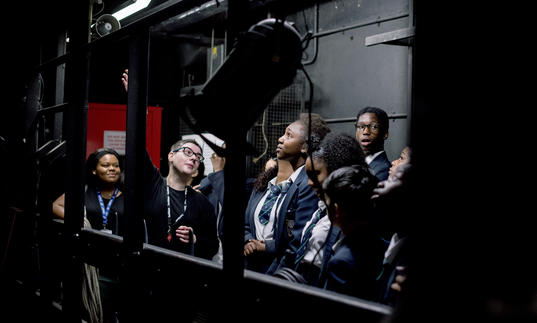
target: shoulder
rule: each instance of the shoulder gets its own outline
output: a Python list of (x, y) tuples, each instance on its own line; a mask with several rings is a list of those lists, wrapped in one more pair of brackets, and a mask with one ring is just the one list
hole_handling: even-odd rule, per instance
[(303, 167), (298, 174), (298, 175), (293, 182), (292, 185), (297, 187), (298, 191), (302, 192), (311, 190), (312, 191), (311, 187), (308, 184), (308, 177), (306, 172), (305, 167)]
[(331, 274), (331, 275), (339, 277), (346, 280), (350, 278), (352, 274), (356, 271), (356, 260), (351, 248), (345, 245), (341, 245), (335, 253), (329, 260), (327, 265), (327, 269)]
[(303, 185), (305, 182), (306, 186), (308, 182), (308, 177), (307, 175), (305, 166), (302, 166), (301, 170), (299, 172), (297, 177), (296, 178), (295, 182), (298, 184)]
[(350, 265), (354, 263), (354, 258), (353, 251), (350, 246), (346, 244), (342, 244), (337, 250), (333, 256), (330, 261), (332, 264), (341, 266), (346, 264)]
[(92, 199), (97, 197), (97, 195), (95, 187), (91, 185), (86, 185), (85, 190), (85, 195), (87, 199), (88, 197)]
[(384, 151), (381, 153), (373, 159), (372, 164), (375, 163), (387, 165), (388, 165), (389, 168), (391, 166), (391, 162), (389, 160), (385, 151)]
[(191, 199), (202, 205), (208, 205), (212, 207), (212, 205), (209, 199), (203, 194), (191, 188), (189, 188), (188, 191), (188, 199)]
[(210, 186), (211, 185), (211, 181), (210, 180), (211, 174), (207, 175), (209, 176), (203, 178), (200, 182), (200, 189), (206, 187)]

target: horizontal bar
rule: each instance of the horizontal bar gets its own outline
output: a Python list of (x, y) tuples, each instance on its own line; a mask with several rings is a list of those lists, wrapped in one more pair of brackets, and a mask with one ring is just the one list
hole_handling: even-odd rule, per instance
[(378, 303), (327, 290), (312, 286), (297, 283), (274, 277), (269, 275), (263, 274), (249, 270), (245, 270), (245, 280), (255, 281), (259, 283), (270, 284), (288, 292), (298, 292), (303, 295), (317, 298), (324, 301), (335, 302), (362, 310), (370, 311), (382, 315), (388, 315), (392, 313), (392, 308), (388, 306)]
[(177, 261), (183, 264), (195, 265), (201, 267), (211, 270), (222, 270), (222, 265), (212, 261), (205, 259), (163, 248), (150, 244), (144, 243), (142, 254), (146, 256), (150, 255), (153, 256), (161, 257), (164, 259), (171, 261)]
[(36, 67), (36, 71), (41, 71), (47, 68), (65, 63), (74, 55), (78, 53), (88, 52), (105, 44), (129, 37), (131, 34), (136, 33), (135, 29), (142, 28), (148, 28), (152, 25), (162, 21), (187, 10), (196, 6), (204, 3), (207, 1), (197, 0), (169, 0), (144, 12), (140, 18), (133, 22), (120, 28), (120, 29), (102, 37), (92, 41), (78, 48), (73, 49), (73, 51), (54, 58)]
[[(296, 283), (272, 276), (251, 271), (244, 270), (244, 288), (251, 292), (241, 298), (251, 306), (263, 306), (268, 304), (277, 303), (281, 300), (292, 299), (300, 303), (308, 304), (314, 307), (318, 305), (324, 308), (336, 309), (348, 313), (353, 320), (364, 317), (373, 318), (377, 321), (384, 316), (391, 315), (393, 309), (385, 305), (312, 286)], [(157, 270), (175, 268), (183, 270), (197, 276), (188, 276), (192, 279), (205, 282), (205, 287), (220, 294), (225, 293), (222, 289), (223, 266), (215, 262), (148, 244), (144, 244), (141, 256), (142, 262), (148, 265), (147, 270)], [(83, 262), (99, 266), (103, 263), (121, 265), (120, 251), (123, 241), (122, 237), (87, 228), (82, 228), (80, 243), (83, 250), (80, 254)], [(55, 230), (60, 236), (62, 233), (63, 220), (54, 219)], [(60, 241), (59, 251), (63, 248), (63, 243)]]
[(152, 28), (152, 33), (168, 32), (172, 30), (175, 31), (182, 28), (189, 27), (193, 24), (197, 23), (211, 17), (213, 17), (226, 12), (228, 7), (227, 0), (216, 1), (209, 1), (197, 7), (163, 21)]
[[(356, 122), (357, 118), (355, 117), (351, 117), (347, 118), (342, 118), (324, 119), (325, 122), (330, 124), (331, 123), (343, 123)], [(406, 114), (393, 114), (388, 116), (389, 119), (405, 119), (409, 116)], [(276, 122), (269, 125), (270, 126), (278, 126), (287, 125), (293, 121), (289, 122)], [(262, 126), (260, 125), (262, 124), (256, 124), (253, 126), (258, 127)]]
[[(338, 118), (328, 119), (324, 119), (326, 123), (339, 123), (356, 122), (357, 118), (355, 117), (351, 117), (349, 118)], [(404, 119), (408, 117), (407, 114), (392, 114), (387, 116), (390, 119)]]
[(415, 35), (415, 27), (408, 27), (392, 31), (374, 35), (365, 38), (365, 46), (371, 46), (381, 44), (400, 44), (399, 42), (403, 40), (407, 40)]
[(408, 13), (403, 13), (384, 17), (380, 17), (373, 19), (366, 20), (364, 21), (347, 26), (341, 27), (320, 32), (313, 34), (311, 38), (321, 37), (348, 30), (362, 27), (379, 23), (385, 22), (402, 18), (410, 16)]
[(62, 112), (68, 108), (69, 104), (70, 103), (63, 103), (44, 108), (37, 110), (37, 116), (43, 116), (41, 115), (51, 114), (55, 113)]

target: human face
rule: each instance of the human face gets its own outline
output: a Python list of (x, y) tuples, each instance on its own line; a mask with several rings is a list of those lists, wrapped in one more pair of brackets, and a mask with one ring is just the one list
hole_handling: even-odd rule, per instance
[(95, 174), (99, 180), (105, 183), (111, 183), (111, 184), (115, 183), (119, 180), (121, 171), (119, 166), (119, 162), (115, 155), (111, 154), (106, 154), (99, 159), (97, 163), (96, 168), (93, 172), (94, 176)]
[(305, 129), (301, 123), (296, 121), (292, 123), (286, 128), (285, 132), (278, 140), (278, 144), (276, 149), (277, 157), (282, 160), (294, 158), (298, 156), (302, 153), (306, 153), (305, 140)]
[(181, 147), (187, 147), (192, 150), (194, 154), (187, 156), (184, 149), (181, 149), (175, 152), (171, 151), (169, 152), (168, 159), (171, 165), (170, 169), (193, 177), (199, 166), (200, 161), (197, 155), (201, 154), (201, 149), (196, 145), (192, 143), (186, 143)]
[[(308, 177), (308, 185), (315, 191), (319, 198), (322, 198), (321, 193), (323, 181), (328, 177), (328, 173), (327, 169), (326, 164), (321, 158), (314, 158), (312, 163), (311, 157), (307, 157), (306, 164), (305, 166)], [(317, 183), (314, 182), (313, 178), (317, 178)]]
[(391, 165), (392, 165), (389, 171), (389, 175), (390, 177), (394, 175), (396, 168), (401, 165), (405, 164), (409, 162), (409, 149), (410, 148), (406, 147), (401, 151), (399, 158), (392, 161)]
[(380, 123), (378, 117), (373, 113), (368, 112), (361, 115), (358, 119), (356, 125), (356, 138), (360, 145), (366, 156), (373, 154), (383, 149), (384, 140), (386, 140), (388, 136), (388, 133), (383, 133), (383, 130), (379, 127)]

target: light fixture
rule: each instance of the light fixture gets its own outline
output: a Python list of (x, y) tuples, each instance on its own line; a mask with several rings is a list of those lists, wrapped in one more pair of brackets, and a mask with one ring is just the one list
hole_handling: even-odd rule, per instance
[(95, 24), (91, 26), (92, 35), (95, 35), (95, 37), (101, 37), (119, 29), (120, 29), (121, 25), (118, 20), (113, 16), (109, 14), (103, 14), (97, 19)]
[[(301, 68), (302, 48), (301, 36), (292, 24), (286, 21), (270, 18), (261, 21), (239, 35), (236, 43), (224, 62), (201, 88), (180, 96), (180, 107), (179, 112), (182, 118), (192, 130), (198, 134), (209, 132), (227, 142), (233, 138), (233, 133), (240, 132), (251, 127), (263, 112), (266, 107), (282, 89), (292, 84), (298, 69)], [(220, 156), (224, 153), (221, 148), (204, 139), (211, 148)]]
[(118, 21), (123, 19), (147, 7), (151, 1), (152, 0), (130, 0), (134, 2), (133, 3), (126, 7), (112, 14)]

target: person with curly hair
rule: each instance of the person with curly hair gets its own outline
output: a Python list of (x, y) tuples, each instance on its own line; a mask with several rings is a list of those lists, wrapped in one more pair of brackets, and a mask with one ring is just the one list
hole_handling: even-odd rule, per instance
[(251, 195), (245, 213), (245, 237), (244, 254), (246, 258), (246, 268), (263, 273), (272, 274), (277, 268), (287, 249), (295, 251), (299, 246), (290, 244), (294, 241), (298, 241), (305, 224), (317, 207), (318, 199), (313, 190), (309, 187), (305, 166), (308, 153), (330, 130), (325, 121), (317, 114), (304, 114), (300, 115), (299, 119), (289, 124), (284, 133), (279, 139), (276, 151), (278, 160), (277, 173), (264, 187), (255, 187)]
[[(99, 148), (89, 155), (86, 162), (85, 214), (93, 229), (101, 230), (121, 236), (123, 229), (123, 224), (124, 205), (122, 189), (122, 174), (120, 164), (120, 156), (116, 151), (110, 148)], [(61, 219), (64, 219), (65, 194), (63, 194), (54, 201), (52, 206), (54, 215)]]
[(317, 149), (306, 160), (306, 171), (309, 178), (308, 183), (316, 193), (319, 198), (318, 208), (310, 217), (302, 233), (297, 254), (287, 253), (286, 258), (282, 261), (280, 269), (287, 268), (294, 270), (298, 274), (302, 275), (307, 284), (321, 287), (324, 283), (324, 271), (328, 260), (332, 254), (332, 246), (341, 234), (338, 227), (333, 226), (326, 214), (322, 185), (325, 179), (335, 170), (345, 166), (360, 165), (367, 167), (362, 149), (354, 137), (345, 133), (331, 132), (322, 140)]

